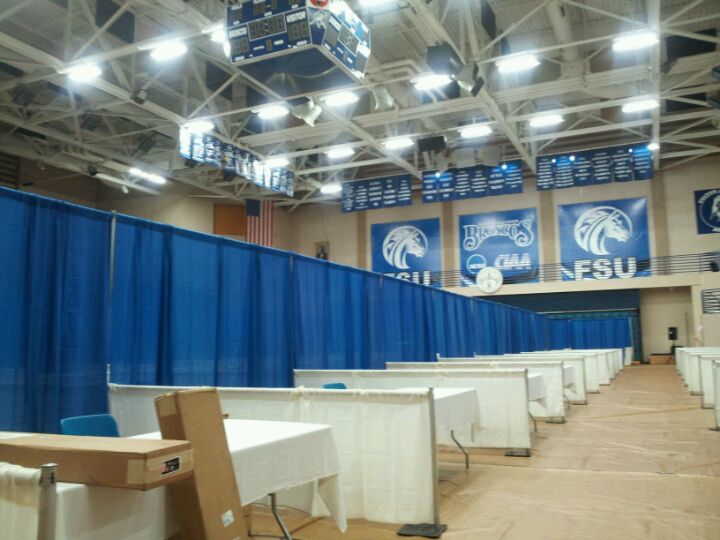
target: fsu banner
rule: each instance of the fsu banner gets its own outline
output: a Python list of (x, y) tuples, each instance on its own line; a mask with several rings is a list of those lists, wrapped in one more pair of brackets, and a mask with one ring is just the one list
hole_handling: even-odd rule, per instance
[(649, 262), (650, 255), (647, 204), (646, 198), (625, 199), (566, 205), (559, 206), (558, 211), (563, 281), (622, 278), (623, 279), (650, 275)]
[(532, 282), (537, 281), (539, 259), (538, 250), (537, 210), (533, 208), (527, 209), (466, 215), (460, 216), (459, 223), (460, 256), (463, 286), (474, 286), (477, 273), (487, 266), (495, 267), (501, 271), (505, 280), (511, 279), (516, 282)]
[(439, 287), (440, 281), (438, 274), (441, 269), (441, 255), (440, 220), (436, 218), (422, 220), (377, 224), (372, 225), (372, 271), (381, 273), (425, 285)]

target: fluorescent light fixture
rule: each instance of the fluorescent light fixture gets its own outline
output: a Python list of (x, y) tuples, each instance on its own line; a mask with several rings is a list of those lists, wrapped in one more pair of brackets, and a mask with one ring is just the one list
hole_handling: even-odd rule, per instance
[(421, 91), (426, 91), (436, 89), (448, 85), (452, 80), (448, 75), (438, 74), (434, 74), (430, 75), (425, 75), (417, 78), (412, 81), (416, 90)]
[(634, 113), (652, 110), (659, 107), (659, 100), (654, 98), (647, 98), (625, 103), (622, 107), (622, 113)]
[(289, 164), (289, 160), (284, 157), (276, 157), (272, 158), (264, 160), (265, 167), (271, 169), (275, 168), (284, 167)]
[(339, 91), (328, 95), (321, 98), (323, 102), (327, 105), (331, 107), (341, 107), (353, 104), (359, 100), (359, 96), (355, 93), (351, 91)]
[(95, 64), (82, 64), (69, 69), (67, 73), (70, 79), (75, 82), (88, 82), (97, 78), (102, 74), (102, 70)]
[(195, 120), (187, 123), (182, 126), (183, 128), (188, 130), (192, 133), (203, 133), (214, 130), (214, 124), (207, 120)]
[(615, 52), (622, 52), (646, 48), (656, 44), (659, 42), (659, 37), (655, 32), (649, 31), (642, 31), (614, 38), (612, 47)]
[(336, 194), (342, 192), (342, 187), (341, 183), (336, 182), (333, 182), (322, 185), (320, 189), (321, 193), (326, 194)]
[(155, 184), (161, 185), (166, 183), (166, 179), (160, 175), (149, 173), (137, 168), (132, 168), (127, 172), (131, 175), (148, 181)]
[(467, 139), (483, 137), (488, 135), (492, 133), (492, 129), (486, 124), (482, 124), (480, 125), (474, 125), (463, 127), (459, 132), (461, 137)]
[(536, 128), (540, 128), (554, 126), (562, 123), (564, 120), (563, 116), (558, 114), (547, 114), (549, 115), (538, 116), (531, 119), (529, 123), (531, 127)]
[(285, 116), (289, 114), (289, 109), (282, 105), (270, 105), (256, 110), (252, 112), (257, 113), (258, 117), (264, 120), (268, 120), (280, 118)]
[(186, 45), (180, 41), (166, 41), (152, 47), (150, 55), (155, 61), (169, 61), (185, 54), (188, 50)]
[(333, 148), (324, 153), (331, 159), (338, 159), (348, 157), (354, 154), (354, 150), (350, 147), (336, 147), (338, 148)]
[(540, 63), (535, 54), (529, 53), (524, 53), (506, 57), (501, 59), (496, 62), (496, 67), (499, 72), (503, 74), (524, 71), (533, 68), (540, 64)]
[(391, 150), (399, 150), (407, 148), (413, 146), (414, 144), (413, 140), (408, 137), (400, 137), (396, 138), (387, 140), (383, 143), (386, 149)]
[(651, 151), (656, 151), (660, 149), (660, 144), (656, 142), (651, 142), (647, 145), (647, 149)]

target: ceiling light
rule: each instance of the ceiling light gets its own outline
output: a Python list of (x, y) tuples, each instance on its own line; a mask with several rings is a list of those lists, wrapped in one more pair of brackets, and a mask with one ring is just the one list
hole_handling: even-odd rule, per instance
[(482, 137), (486, 136), (492, 133), (492, 129), (487, 125), (483, 124), (481, 125), (473, 125), (462, 128), (459, 132), (461, 137), (466, 139)]
[(97, 78), (102, 74), (102, 70), (95, 64), (82, 64), (69, 69), (67, 73), (70, 79), (76, 82), (88, 82)]
[(508, 73), (524, 71), (535, 67), (540, 64), (540, 63), (535, 54), (529, 53), (524, 53), (506, 57), (499, 60), (495, 63), (497, 70), (501, 73)]
[(342, 191), (342, 185), (337, 182), (333, 182), (322, 185), (320, 189), (321, 193), (326, 194), (336, 194)]
[(282, 105), (270, 105), (252, 112), (257, 112), (258, 117), (264, 120), (268, 120), (280, 118), (285, 116), (289, 114), (289, 109)]
[(549, 115), (538, 116), (531, 119), (529, 123), (531, 127), (538, 128), (554, 126), (559, 124), (563, 122), (564, 120), (563, 116), (558, 114), (547, 114)]
[(222, 43), (227, 41), (227, 30), (223, 27), (219, 27), (210, 32), (210, 37), (211, 41), (218, 43)]
[(407, 148), (414, 145), (413, 140), (408, 137), (399, 137), (401, 138), (389, 139), (383, 143), (386, 149), (391, 150), (399, 150)]
[(284, 167), (289, 164), (289, 160), (284, 157), (276, 157), (272, 158), (266, 159), (264, 163), (266, 167), (271, 169), (275, 168)]
[(324, 153), (331, 159), (338, 159), (348, 157), (354, 154), (354, 150), (350, 147), (339, 147), (337, 148), (333, 148)]
[(207, 120), (194, 120), (183, 125), (182, 128), (188, 130), (192, 133), (203, 133), (214, 130), (214, 124)]
[(156, 184), (161, 185), (166, 183), (166, 179), (160, 175), (149, 173), (137, 168), (132, 168), (128, 170), (129, 174)]
[(426, 91), (442, 87), (447, 85), (453, 80), (448, 75), (436, 74), (426, 75), (417, 78), (412, 81), (416, 90), (421, 91)]
[(353, 104), (359, 100), (359, 96), (355, 93), (350, 91), (340, 91), (328, 95), (321, 98), (323, 102), (327, 105), (331, 107), (341, 107)]
[(622, 113), (633, 113), (646, 111), (654, 109), (659, 107), (659, 101), (653, 98), (649, 98), (628, 102), (622, 106)]
[(659, 36), (654, 32), (648, 31), (644, 31), (618, 37), (614, 39), (612, 47), (615, 52), (622, 52), (639, 49), (646, 48), (656, 44), (659, 42)]
[(660, 144), (656, 142), (651, 142), (647, 145), (647, 149), (651, 151), (656, 151), (660, 149)]
[(187, 46), (180, 41), (167, 41), (154, 46), (151, 50), (150, 56), (157, 61), (168, 61), (183, 55), (187, 52)]

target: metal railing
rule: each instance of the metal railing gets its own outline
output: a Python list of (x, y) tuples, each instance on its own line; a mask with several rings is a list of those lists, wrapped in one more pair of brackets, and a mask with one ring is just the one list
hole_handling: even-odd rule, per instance
[[(650, 276), (663, 276), (687, 273), (716, 272), (720, 271), (720, 251), (702, 253), (656, 257), (643, 260), (636, 260), (635, 277), (640, 278)], [(505, 276), (504, 281), (505, 285), (512, 284), (537, 283), (564, 281), (575, 281), (576, 277), (573, 273), (573, 264), (565, 265), (558, 263), (541, 265), (529, 271), (514, 270), (510, 272), (504, 272)], [(427, 276), (420, 283), (438, 285), (444, 288), (474, 284), (475, 276), (469, 272), (460, 270), (449, 270), (451, 271), (433, 272), (429, 274), (420, 272), (414, 274)]]

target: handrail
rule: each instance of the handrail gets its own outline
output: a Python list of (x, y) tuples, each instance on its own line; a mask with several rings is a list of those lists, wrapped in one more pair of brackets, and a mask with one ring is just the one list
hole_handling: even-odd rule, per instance
[[(716, 272), (720, 270), (720, 251), (693, 254), (687, 254), (655, 257), (648, 259), (637, 260), (637, 273), (643, 272), (645, 276), (637, 276), (641, 278), (647, 276), (663, 276), (687, 273)], [(504, 284), (519, 284), (544, 282), (571, 281), (575, 280), (570, 274), (564, 271), (564, 265), (560, 263), (552, 263), (539, 266), (531, 271), (505, 276)], [(444, 288), (451, 287), (457, 287), (474, 283), (474, 275), (460, 269), (437, 272), (429, 272), (430, 282), (439, 285)], [(423, 270), (412, 273), (427, 275)]]

